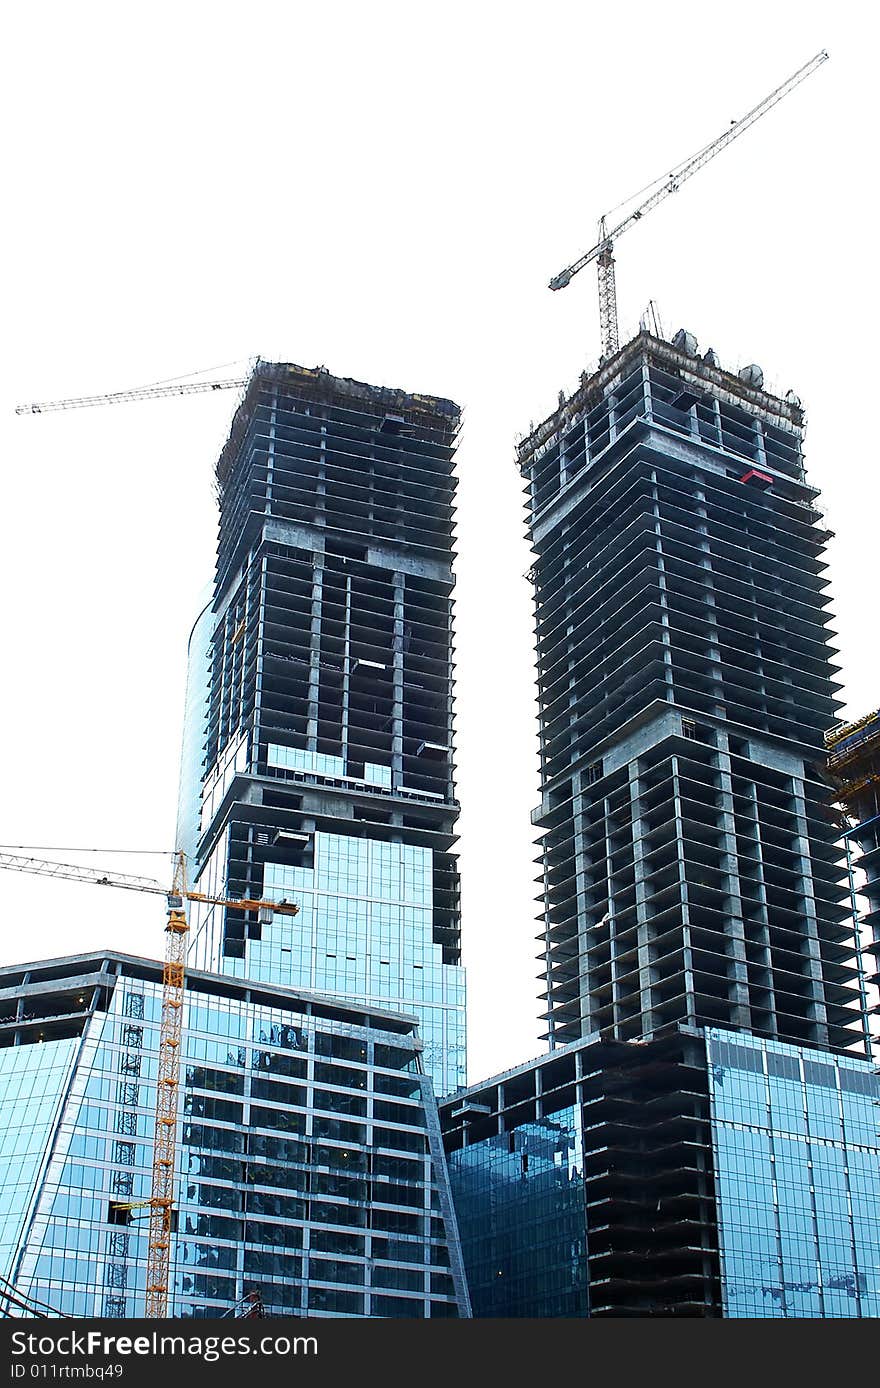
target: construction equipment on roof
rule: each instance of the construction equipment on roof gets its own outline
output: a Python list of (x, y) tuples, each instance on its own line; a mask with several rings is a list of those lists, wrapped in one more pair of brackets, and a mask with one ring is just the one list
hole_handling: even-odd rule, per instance
[(556, 290), (566, 287), (578, 272), (593, 261), (597, 261), (602, 361), (614, 354), (619, 349), (619, 338), (613, 246), (616, 239), (679, 188), (683, 183), (734, 141), (823, 63), (828, 59), (828, 52), (822, 50), (741, 119), (733, 122), (722, 135), (689, 157), (668, 173), (626, 201), (631, 203), (645, 191), (650, 194), (614, 227), (608, 228), (608, 213), (599, 219), (597, 243), (577, 260), (549, 281), (549, 288)]
[(155, 880), (8, 853), (0, 853), (0, 868), (56, 878), (162, 895), (167, 899), (168, 918), (159, 1042), (152, 1178), (150, 1199), (142, 1203), (150, 1210), (147, 1263), (145, 1316), (152, 1318), (167, 1318), (176, 1162), (179, 1082), (188, 923), (187, 902), (198, 902), (256, 914), (264, 924), (275, 912), (295, 916), (300, 908), (291, 902), (217, 897), (186, 889), (186, 858), (182, 852), (176, 852), (173, 882), (170, 891)]

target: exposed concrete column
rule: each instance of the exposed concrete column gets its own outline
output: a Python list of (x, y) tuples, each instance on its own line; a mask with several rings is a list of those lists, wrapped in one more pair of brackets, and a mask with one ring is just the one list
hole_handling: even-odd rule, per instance
[(272, 514), (273, 489), (275, 457), (275, 449), (277, 430), (278, 392), (277, 387), (272, 390), (267, 451), (267, 476), (265, 490), (265, 512), (267, 516)]
[(605, 870), (607, 879), (608, 917), (607, 923), (610, 957), (612, 1013), (612, 1027), (617, 1035), (621, 1019), (621, 997), (619, 981), (619, 967), (617, 959), (617, 940), (616, 907), (614, 896), (613, 873), (614, 866), (611, 848), (612, 826), (612, 807), (606, 795), (603, 801), (603, 807), (605, 842)]
[(756, 440), (756, 458), (758, 467), (764, 467), (768, 466), (763, 423), (760, 419), (754, 419), (754, 425)]
[(686, 875), (685, 842), (681, 796), (679, 758), (674, 754), (671, 758), (671, 767), (673, 787), (675, 831), (681, 906), (681, 923), (683, 963), (682, 968), (686, 1005), (686, 1022), (691, 1025), (696, 1025), (696, 1007), (689, 909), (689, 893)]
[(313, 560), (310, 633), (307, 742), (309, 750), (313, 752), (317, 750), (320, 689), (320, 654), (323, 592), (323, 555), (316, 553)]
[[(582, 777), (580, 772), (575, 772), (572, 777), (572, 829), (576, 890), (578, 968), (578, 999), (582, 1033), (585, 1034), (594, 1028), (594, 1015), (596, 1008), (592, 985), (592, 973), (587, 950), (593, 939), (591, 911), (587, 903), (587, 872), (583, 828), (583, 804)], [(551, 954), (548, 946), (546, 966), (549, 974)], [(548, 889), (546, 863), (544, 868), (545, 886), (545, 898)]]
[(797, 828), (793, 843), (797, 861), (803, 905), (805, 956), (808, 962), (808, 976), (811, 981), (812, 1013), (816, 1028), (815, 1040), (820, 1045), (827, 1046), (829, 1041), (827, 1010), (824, 999), (822, 963), (818, 931), (817, 911), (811, 866), (811, 855), (807, 824), (807, 813), (803, 779), (798, 777), (792, 777), (791, 786)]
[(609, 443), (613, 443), (616, 439), (618, 435), (617, 412), (617, 400), (614, 391), (609, 391), (606, 396), (608, 407), (609, 437)]
[(766, 885), (765, 881), (760, 817), (757, 799), (757, 789), (754, 781), (750, 780), (748, 784), (748, 814), (753, 835), (756, 860), (757, 887), (759, 898), (760, 927), (765, 976), (765, 987), (768, 994), (771, 1033), (774, 1037), (778, 1035), (772, 952), (769, 937), (769, 917)]
[(640, 364), (640, 371), (642, 383), (643, 405), (643, 416), (649, 423), (653, 421), (653, 413), (652, 396), (650, 382), (650, 375), (646, 357), (643, 356)]
[(718, 437), (719, 445), (723, 448), (722, 429), (722, 424), (720, 402), (717, 396), (713, 395), (712, 402), (714, 425), (718, 432)]
[(658, 591), (661, 610), (661, 630), (663, 650), (664, 680), (666, 688), (666, 697), (669, 702), (674, 701), (674, 685), (669, 624), (667, 585), (663, 547), (660, 510), (656, 471), (652, 470), (651, 478), (652, 492), (652, 512), (656, 551), (658, 558)]
[(747, 1030), (751, 1025), (747, 955), (742, 901), (740, 889), (731, 767), (727, 733), (718, 731), (718, 765), (720, 773), (721, 807), (718, 823), (721, 832), (720, 865), (727, 882), (727, 895), (730, 905), (727, 932), (730, 943), (730, 972), (731, 1024)]
[(326, 472), (327, 424), (326, 419), (321, 421), (320, 430), (320, 452), (316, 485), (315, 522), (323, 526), (326, 522), (326, 495), (327, 489)]
[(447, 769), (447, 778), (445, 794), (447, 800), (455, 800), (455, 791), (453, 766), (455, 739), (455, 718), (453, 689), (454, 685), (454, 646), (455, 642), (454, 619), (452, 608), (452, 593), (454, 585), (454, 578), (451, 574), (449, 636), (446, 659), (447, 667), (448, 690), (446, 702), (446, 744), (450, 750), (446, 761)]
[[(244, 694), (248, 665), (252, 661), (255, 668), (255, 687), (251, 745), (248, 750), (248, 762), (252, 770), (256, 771), (258, 761), (261, 732), (259, 717), (262, 705), (265, 596), (267, 587), (268, 557), (263, 553), (260, 560), (258, 580), (253, 573), (249, 573), (246, 583), (243, 620), (244, 630), (242, 637), (242, 674), (240, 682), (241, 715), (243, 721), (244, 709)], [(257, 606), (257, 627), (253, 648), (249, 644), (248, 628), (255, 602)]]
[(405, 656), (405, 579), (402, 573), (395, 571), (393, 576), (394, 606), (392, 652), (393, 650), (391, 756), (392, 775), (395, 788), (403, 779), (403, 735)]
[(650, 945), (651, 929), (647, 903), (647, 871), (645, 865), (646, 851), (644, 822), (639, 812), (642, 802), (638, 760), (632, 760), (628, 767), (630, 798), (633, 813), (632, 826), (635, 892), (636, 904), (639, 1005), (642, 1018), (641, 1030), (648, 1033), (654, 1030), (652, 970)]
[(341, 724), (341, 752), (344, 772), (348, 772), (349, 715), (352, 659), (351, 651), (352, 597), (352, 581), (350, 571), (345, 574), (345, 605), (343, 639), (343, 674)]
[(699, 485), (694, 496), (697, 502), (699, 545), (701, 555), (700, 565), (705, 574), (703, 589), (706, 624), (706, 636), (708, 643), (707, 657), (716, 689), (716, 700), (713, 711), (718, 717), (725, 718), (726, 710), (723, 700), (723, 665), (719, 639), (712, 553), (709, 539), (708, 520), (705, 490)]
[[(234, 687), (234, 706), (231, 712), (230, 734), (232, 735), (245, 728), (245, 687), (247, 679), (247, 620), (250, 608), (249, 598), (253, 587), (257, 587), (259, 601), (262, 596), (262, 590), (265, 583), (267, 567), (265, 556), (255, 547), (250, 552), (245, 570), (242, 588), (232, 635), (232, 656), (234, 672), (236, 657), (238, 661)], [(258, 642), (262, 634), (262, 626), (258, 626)]]
[[(553, 1013), (551, 989), (551, 970), (553, 955), (549, 932), (550, 930), (549, 908), (547, 904), (549, 897), (549, 874), (546, 853), (541, 842), (541, 870), (542, 908), (541, 916), (542, 934), (540, 938), (543, 946), (543, 976), (547, 991), (546, 998), (548, 1014), (548, 1049), (552, 1051), (555, 1047), (555, 1019)], [(583, 990), (581, 996), (587, 991), (585, 982), (579, 977), (579, 988)], [(579, 953), (579, 968), (583, 966), (583, 956)]]

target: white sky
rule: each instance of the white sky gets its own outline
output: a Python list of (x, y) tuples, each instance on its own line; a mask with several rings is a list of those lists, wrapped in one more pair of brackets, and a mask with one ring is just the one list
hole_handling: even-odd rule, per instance
[[(795, 388), (809, 408), (808, 465), (838, 536), (830, 553), (848, 717), (880, 703), (875, 613), (878, 484), (873, 409), (876, 363), (876, 11), (864, 3), (625, 4), (413, 3), (228, 3), (32, 4), (8, 19), (3, 98), (8, 132), (2, 427), (3, 762), (0, 843), (170, 850), (174, 827), (187, 635), (214, 558), (212, 466), (229, 424), (233, 393), (17, 419), (15, 403), (125, 388), (258, 354), (459, 400), (467, 412), (461, 448), (457, 630), (459, 791), (465, 951), (470, 977), (470, 1077), (475, 1080), (538, 1052), (531, 811), (538, 798), (528, 566), (514, 441), (599, 354), (593, 269), (554, 295), (545, 282), (593, 242), (597, 216), (719, 133), (824, 46), (832, 60), (617, 246), (621, 326), (632, 329), (652, 296), (669, 333), (685, 325), (729, 367), (757, 360), (780, 389)], [(162, 901), (0, 872), (0, 961), (10, 962), (107, 945), (155, 955), (164, 947)], [(164, 877), (165, 860), (101, 854), (93, 862)]]

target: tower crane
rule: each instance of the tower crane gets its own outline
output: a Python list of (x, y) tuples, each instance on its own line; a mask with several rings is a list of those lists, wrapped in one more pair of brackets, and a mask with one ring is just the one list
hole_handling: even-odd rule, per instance
[(77, 408), (83, 408), (174, 396), (225, 390), (245, 386), (250, 379), (249, 375), (222, 380), (183, 382), (155, 385), (109, 393), (24, 404), (15, 407), (15, 413), (19, 415), (38, 414)]
[(156, 1097), (153, 1159), (150, 1200), (142, 1203), (149, 1207), (149, 1223), (145, 1315), (152, 1318), (167, 1318), (177, 1145), (177, 1119), (187, 937), (189, 930), (187, 903), (198, 902), (244, 911), (256, 911), (264, 922), (275, 912), (292, 916), (298, 914), (299, 906), (287, 901), (276, 902), (260, 899), (218, 897), (188, 890), (186, 882), (186, 858), (184, 852), (176, 852), (173, 879), (170, 891), (155, 880), (59, 862), (0, 852), (0, 868), (166, 896), (167, 902), (166, 947), (163, 971), (163, 984)]
[(618, 351), (619, 339), (613, 247), (615, 240), (678, 189), (681, 185), (720, 153), (828, 59), (828, 52), (822, 50), (738, 121), (734, 121), (719, 137), (690, 156), (668, 173), (641, 191), (652, 190), (646, 198), (613, 227), (608, 226), (609, 213), (601, 217), (598, 226), (598, 239), (595, 245), (549, 281), (549, 289), (558, 290), (567, 287), (576, 274), (593, 261), (597, 262), (602, 361)]

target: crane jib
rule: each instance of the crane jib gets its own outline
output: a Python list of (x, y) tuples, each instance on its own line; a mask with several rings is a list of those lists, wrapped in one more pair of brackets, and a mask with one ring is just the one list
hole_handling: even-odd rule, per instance
[(660, 187), (647, 185), (654, 190), (614, 228), (607, 229), (605, 216), (601, 218), (599, 224), (600, 237), (596, 244), (549, 282), (549, 288), (556, 290), (566, 287), (578, 272), (595, 259), (598, 263), (598, 269), (602, 355), (604, 360), (616, 350), (618, 331), (615, 288), (609, 277), (613, 272), (612, 242), (671, 194), (678, 191), (683, 183), (738, 138), (828, 58), (827, 50), (822, 50), (740, 119), (733, 122), (720, 136), (686, 159), (668, 174)]

